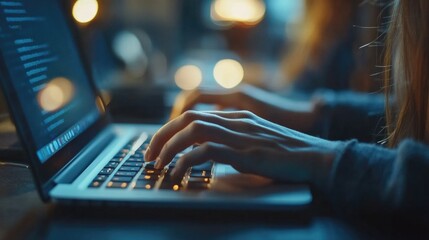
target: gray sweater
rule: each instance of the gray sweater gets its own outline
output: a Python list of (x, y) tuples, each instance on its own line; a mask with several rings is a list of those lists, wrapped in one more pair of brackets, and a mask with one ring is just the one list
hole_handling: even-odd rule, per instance
[(363, 214), (391, 213), (410, 216), (419, 216), (427, 220), (429, 215), (429, 146), (412, 140), (403, 140), (396, 149), (390, 149), (374, 144), (362, 143), (363, 140), (369, 142), (382, 139), (384, 135), (382, 130), (384, 125), (383, 117), (384, 111), (384, 103), (382, 95), (362, 95), (350, 93), (343, 93), (328, 96), (327, 107), (325, 113), (324, 129), (326, 134), (322, 137), (335, 140), (343, 140), (357, 138), (359, 140), (348, 140), (341, 143), (338, 156), (334, 163), (329, 186), (325, 193), (327, 198), (334, 208), (343, 212)]

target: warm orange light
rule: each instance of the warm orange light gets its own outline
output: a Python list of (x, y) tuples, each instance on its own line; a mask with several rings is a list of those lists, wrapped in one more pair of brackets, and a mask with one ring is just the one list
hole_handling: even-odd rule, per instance
[(39, 91), (37, 98), (39, 104), (42, 109), (49, 112), (58, 110), (65, 105), (70, 102), (73, 97), (74, 93), (74, 87), (70, 80), (60, 77), (54, 79), (47, 83), (43, 89)]
[(225, 59), (220, 61), (215, 65), (213, 73), (215, 79), (218, 84), (223, 87), (228, 89), (236, 87), (243, 79), (244, 77), (244, 70), (242, 66), (238, 61), (231, 59)]
[(211, 8), (211, 14), (212, 20), (219, 22), (238, 22), (243, 23), (249, 25), (254, 25), (260, 22), (263, 18), (265, 14), (266, 8), (265, 3), (261, 0), (213, 0)]
[(196, 88), (201, 84), (202, 80), (202, 72), (199, 67), (198, 67), (194, 65), (186, 65), (181, 67), (176, 71), (175, 76), (175, 81), (177, 86), (183, 90), (191, 90)]
[(97, 0), (77, 0), (74, 5), (72, 10), (72, 14), (76, 21), (80, 23), (87, 23), (93, 20), (96, 16), (99, 8)]

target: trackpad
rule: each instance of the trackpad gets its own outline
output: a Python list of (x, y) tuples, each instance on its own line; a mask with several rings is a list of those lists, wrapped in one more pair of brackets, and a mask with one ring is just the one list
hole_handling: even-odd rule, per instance
[(211, 192), (228, 196), (242, 198), (242, 197), (254, 199), (263, 199), (267, 201), (284, 204), (301, 205), (311, 204), (312, 196), (309, 187), (304, 184), (299, 184), (279, 183), (267, 178), (251, 174), (246, 174), (240, 173), (230, 166), (229, 165), (217, 164), (216, 167), (216, 176), (211, 186)]

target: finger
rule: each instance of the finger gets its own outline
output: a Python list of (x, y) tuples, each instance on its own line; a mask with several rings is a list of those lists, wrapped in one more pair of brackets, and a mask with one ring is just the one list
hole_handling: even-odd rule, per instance
[(235, 127), (234, 130), (242, 132), (246, 132), (254, 134), (259, 133), (263, 136), (271, 135), (271, 137), (275, 137), (288, 139), (289, 137), (282, 132), (286, 129), (284, 127), (270, 122), (263, 119), (251, 112), (246, 110), (240, 111), (205, 111), (205, 113), (209, 113), (223, 118), (237, 121), (236, 125), (241, 127)]
[(226, 118), (231, 119), (253, 119), (256, 115), (250, 111), (246, 110), (239, 110), (237, 111), (204, 111), (204, 113), (214, 114), (215, 115)]
[[(234, 119), (253, 124), (252, 128), (247, 128), (248, 131), (257, 132), (271, 135), (282, 138), (289, 139), (301, 136), (303, 134), (293, 130), (272, 122), (266, 120), (258, 116), (250, 111), (243, 110), (241, 111), (205, 111), (205, 113), (209, 113), (215, 115), (228, 119)], [(242, 130), (245, 130), (244, 125)], [(284, 132), (287, 131), (287, 133)]]
[(235, 150), (227, 146), (221, 144), (211, 143), (205, 143), (200, 146), (185, 154), (178, 160), (174, 169), (173, 168), (172, 177), (177, 179), (181, 179), (186, 172), (188, 168), (205, 162), (211, 160), (219, 163), (228, 164), (235, 168), (240, 169), (244, 168), (245, 163), (241, 155)]
[(230, 121), (226, 118), (219, 115), (207, 113), (206, 112), (188, 111), (177, 118), (169, 122), (165, 125), (153, 136), (145, 155), (145, 159), (148, 161), (153, 161), (157, 157), (163, 146), (167, 141), (177, 133), (193, 122), (200, 120), (219, 125), (237, 131), (249, 131), (254, 130), (250, 123), (246, 123), (235, 121)]
[(187, 92), (180, 94), (176, 100), (171, 113), (170, 118), (171, 119), (177, 118), (181, 114), (185, 112), (194, 108), (198, 104), (215, 104), (223, 108), (227, 108), (229, 107), (236, 108), (240, 108), (242, 101), (239, 101), (239, 92), (209, 92), (200, 90), (196, 90), (191, 92)]
[(222, 144), (238, 149), (242, 149), (250, 145), (258, 145), (260, 139), (253, 137), (253, 136), (236, 132), (219, 125), (198, 120), (193, 122), (173, 136), (162, 148), (157, 159), (156, 168), (162, 168), (172, 160), (176, 154), (195, 144), (201, 144), (206, 142), (210, 142)]

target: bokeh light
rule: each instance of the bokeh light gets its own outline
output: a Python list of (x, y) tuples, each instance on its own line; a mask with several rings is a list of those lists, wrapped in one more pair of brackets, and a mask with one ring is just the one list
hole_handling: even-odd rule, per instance
[(123, 31), (119, 33), (118, 33), (113, 40), (113, 49), (115, 54), (122, 60), (127, 63), (132, 63), (137, 61), (141, 58), (144, 53), (141, 43), (137, 36), (133, 33), (129, 31)]
[(238, 61), (231, 59), (223, 59), (218, 62), (215, 66), (213, 72), (214, 77), (217, 83), (221, 86), (228, 89), (233, 88), (240, 84), (244, 77), (244, 70), (242, 66)]
[(266, 10), (266, 6), (262, 0), (213, 0), (211, 8), (211, 16), (213, 21), (222, 22), (237, 22), (242, 23), (248, 25), (254, 25), (260, 22), (263, 18), (265, 14)]
[(181, 67), (176, 71), (175, 76), (175, 81), (177, 86), (183, 90), (191, 90), (197, 88), (201, 83), (203, 78), (201, 69), (197, 66), (193, 65), (186, 65)]
[(77, 22), (82, 23), (88, 23), (93, 20), (96, 16), (99, 8), (97, 0), (77, 0), (73, 6), (72, 13), (73, 16)]
[(44, 111), (50, 112), (55, 111), (59, 109), (65, 105), (70, 102), (73, 97), (74, 93), (74, 87), (70, 80), (62, 77), (59, 77), (52, 80), (48, 83), (46, 85), (38, 94), (37, 98), (40, 106)]

